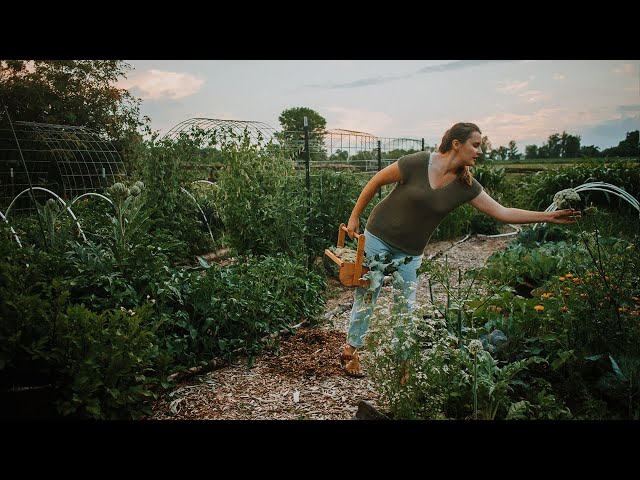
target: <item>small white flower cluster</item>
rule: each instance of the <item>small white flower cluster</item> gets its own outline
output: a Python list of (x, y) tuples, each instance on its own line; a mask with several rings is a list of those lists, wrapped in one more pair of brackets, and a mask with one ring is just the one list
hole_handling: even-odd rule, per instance
[(134, 311), (130, 309), (128, 310), (121, 306), (120, 309), (122, 311), (128, 313), (132, 316), (134, 316), (136, 314), (135, 311)]
[(470, 353), (475, 356), (478, 353), (483, 350), (482, 342), (479, 340), (475, 339), (470, 341), (467, 348)]
[(569, 208), (573, 204), (579, 203), (581, 200), (579, 194), (572, 188), (557, 191), (553, 198), (553, 202), (558, 209), (562, 209)]

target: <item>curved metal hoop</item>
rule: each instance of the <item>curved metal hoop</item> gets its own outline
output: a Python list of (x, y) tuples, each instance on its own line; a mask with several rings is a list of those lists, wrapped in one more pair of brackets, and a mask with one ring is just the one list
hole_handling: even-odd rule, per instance
[[(588, 191), (601, 191), (607, 193), (612, 193), (626, 201), (638, 211), (640, 218), (640, 203), (626, 191), (615, 185), (604, 182), (589, 182), (574, 188), (575, 192)], [(553, 203), (545, 209), (545, 212), (557, 211), (557, 206)], [(533, 226), (534, 229), (540, 224), (536, 222)]]
[[(41, 190), (51, 194), (63, 205), (66, 211), (68, 211), (71, 216), (75, 221), (80, 233), (82, 237), (85, 242), (87, 241), (86, 237), (81, 227), (77, 218), (70, 208), (64, 201), (61, 197), (54, 192), (43, 187), (38, 187), (36, 186), (31, 188), (34, 190)], [(29, 191), (30, 189), (29, 187), (18, 194), (13, 200), (8, 207), (5, 215), (8, 217), (10, 210), (18, 198), (23, 194)]]
[[(20, 240), (17, 234), (13, 228), (14, 227), (10, 226), (10, 229), (14, 236), (21, 249), (22, 247), (22, 245)], [(7, 224), (9, 225), (9, 223), (5, 215), (0, 212), (0, 215)]]
[(180, 187), (183, 192), (185, 193), (193, 200), (197, 207), (200, 212), (201, 213), (210, 235), (213, 244), (215, 245), (215, 241), (207, 219), (206, 216), (200, 206), (195, 197), (183, 187)]

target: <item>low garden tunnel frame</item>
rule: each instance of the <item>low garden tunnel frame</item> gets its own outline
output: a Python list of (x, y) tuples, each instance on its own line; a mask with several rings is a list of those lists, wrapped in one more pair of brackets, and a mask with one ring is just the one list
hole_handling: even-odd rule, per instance
[[(15, 196), (29, 188), (29, 178), (32, 186), (45, 187), (66, 199), (73, 198), (85, 193), (101, 191), (111, 184), (124, 178), (126, 174), (124, 163), (115, 147), (99, 133), (85, 127), (18, 121), (9, 122), (3, 119), (0, 125), (0, 207), (5, 210)], [(30, 210), (34, 208), (28, 195), (24, 195), (15, 206), (15, 210)], [(36, 189), (34, 193), (38, 202), (45, 202), (46, 195)]]
[(227, 120), (221, 119), (199, 118), (192, 118), (181, 122), (170, 129), (162, 138), (175, 140), (182, 134), (188, 135), (195, 130), (201, 130), (206, 132), (210, 132), (214, 130), (221, 132), (226, 132), (230, 130), (235, 134), (240, 136), (246, 131), (251, 141), (258, 143), (265, 143), (275, 139), (275, 129), (266, 123), (257, 121)]
[[(366, 132), (343, 129), (328, 129), (321, 132), (311, 132), (309, 144), (310, 162), (316, 167), (336, 169), (345, 168), (363, 171), (375, 171), (395, 161), (406, 152), (432, 150), (425, 142), (423, 138), (382, 138)], [(281, 152), (292, 157), (298, 167), (303, 168), (305, 161), (305, 135), (303, 130), (295, 131), (278, 131), (267, 123), (256, 121), (231, 120), (204, 118), (192, 118), (181, 122), (170, 129), (162, 138), (170, 140), (177, 140), (182, 136), (191, 137), (197, 132), (222, 134), (230, 131), (240, 139), (246, 134), (252, 143), (266, 145), (270, 143)], [(210, 173), (209, 178), (214, 178)]]

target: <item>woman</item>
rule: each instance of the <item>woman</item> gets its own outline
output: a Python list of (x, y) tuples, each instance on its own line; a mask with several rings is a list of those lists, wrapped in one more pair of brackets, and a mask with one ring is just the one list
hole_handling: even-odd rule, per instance
[[(359, 217), (378, 189), (384, 185), (396, 183), (394, 188), (371, 212), (364, 231), (366, 257), (372, 259), (374, 255), (388, 252), (393, 260), (411, 257), (411, 261), (400, 265), (398, 271), (404, 281), (400, 285), (401, 293), (409, 309), (414, 308), (417, 283), (417, 271), (422, 261), (424, 250), (435, 230), (443, 219), (455, 208), (466, 203), (501, 222), (514, 224), (543, 223), (571, 224), (580, 216), (580, 212), (570, 209), (543, 212), (504, 207), (487, 194), (477, 180), (472, 177), (469, 170), (481, 153), (481, 132), (477, 125), (470, 123), (458, 123), (445, 132), (437, 152), (418, 152), (404, 156), (375, 174), (362, 190), (349, 218), (347, 227), (349, 238), (359, 231)], [(346, 375), (364, 377), (360, 369), (357, 349), (363, 346), (373, 309), (381, 288), (374, 291), (370, 302), (364, 301), (368, 289), (356, 287), (344, 351), (339, 358)]]

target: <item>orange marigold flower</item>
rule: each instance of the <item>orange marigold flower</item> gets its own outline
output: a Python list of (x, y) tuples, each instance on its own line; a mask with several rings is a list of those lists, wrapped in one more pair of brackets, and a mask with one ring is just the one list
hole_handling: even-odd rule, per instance
[(567, 279), (563, 276), (558, 278), (560, 279), (558, 280), (562, 281), (564, 281)]
[(639, 310), (635, 310), (631, 312), (630, 315), (637, 316), (639, 316), (640, 315), (640, 311)]
[(534, 310), (538, 311), (542, 311), (546, 308), (544, 306), (540, 305), (536, 305), (535, 307), (534, 305)]
[(593, 277), (594, 275), (595, 274), (590, 272), (588, 273), (587, 274), (588, 277)]
[(580, 278), (579, 277), (575, 277), (572, 279), (574, 283), (578, 283), (580, 280)]
[(567, 278), (572, 278), (574, 275), (570, 273), (569, 273), (564, 276)]
[(567, 291), (571, 291), (571, 288), (569, 287), (565, 287), (564, 290)]
[(617, 309), (621, 312), (624, 312), (628, 310), (628, 308), (626, 307), (620, 307)]
[(540, 296), (543, 298), (549, 298), (555, 295), (554, 294), (553, 292), (546, 292), (548, 293), (544, 293)]

